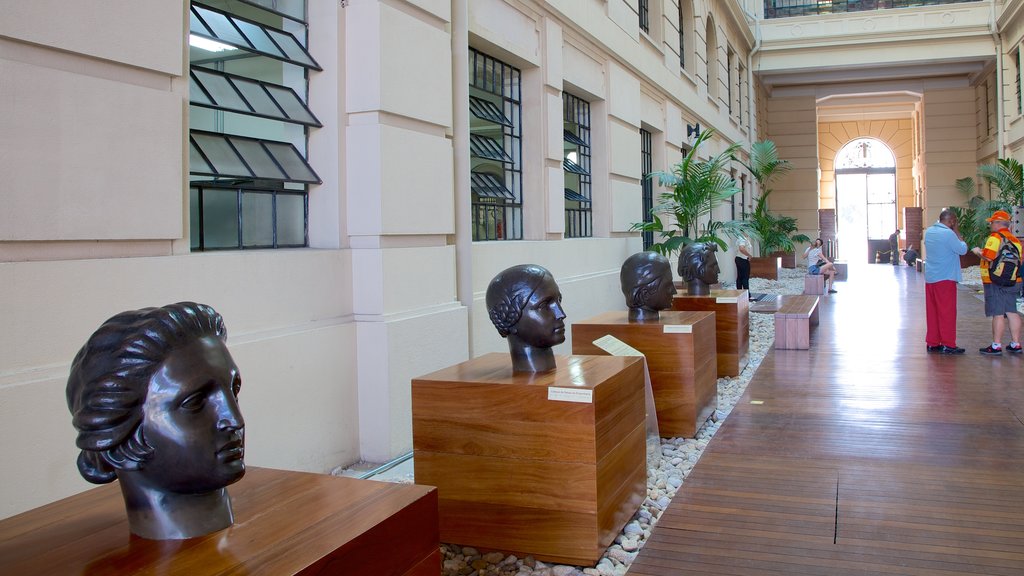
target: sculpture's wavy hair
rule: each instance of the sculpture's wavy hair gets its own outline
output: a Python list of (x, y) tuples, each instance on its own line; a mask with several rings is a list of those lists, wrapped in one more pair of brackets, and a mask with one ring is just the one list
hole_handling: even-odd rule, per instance
[(77, 463), (80, 472), (86, 480), (99, 484), (110, 482), (116, 478), (114, 463), (142, 463), (151, 456), (153, 450), (147, 443), (142, 432), (143, 408), (151, 376), (171, 351), (200, 337), (213, 336), (225, 341), (226, 333), (222, 317), (210, 306), (189, 302), (183, 302), (158, 308), (146, 308), (117, 314), (102, 324), (79, 351), (72, 364), (66, 391), (67, 401), (74, 425), (78, 432), (76, 444), (81, 450)]
[(670, 262), (664, 257), (652, 251), (635, 253), (625, 260), (620, 271), (620, 285), (628, 307), (633, 308), (643, 308), (649, 300), (651, 295), (655, 293), (662, 278), (664, 269), (670, 267)]
[(683, 281), (689, 281), (704, 276), (708, 262), (712, 256), (713, 252), (717, 251), (717, 245), (713, 243), (696, 242), (698, 243), (692, 243), (683, 248), (680, 254), (678, 264), (678, 272)]
[(540, 266), (531, 264), (514, 266), (503, 271), (493, 278), (488, 287), (486, 294), (486, 304), (489, 316), (496, 329), (503, 338), (508, 336), (519, 320), (527, 303), (546, 277), (551, 277), (550, 271)]

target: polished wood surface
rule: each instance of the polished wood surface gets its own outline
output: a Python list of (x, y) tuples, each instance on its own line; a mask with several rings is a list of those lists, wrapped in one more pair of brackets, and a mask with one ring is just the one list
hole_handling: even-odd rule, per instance
[(105, 575), (150, 574), (190, 576), (239, 574), (254, 575), (311, 575), (315, 574), (421, 576), (440, 574), (437, 490), (428, 486), (398, 484), (250, 467), (241, 481), (229, 487), (236, 521), (231, 527), (202, 537), (177, 541), (153, 541), (130, 535), (120, 490), (116, 483), (96, 488), (0, 522), (0, 573), (15, 575)]
[(819, 274), (812, 275), (811, 273), (804, 276), (804, 285), (803, 294), (812, 295), (822, 295), (825, 293), (824, 286), (825, 284), (823, 275)]
[[(556, 356), (557, 370), (545, 373), (513, 373), (508, 353), (492, 353), (412, 380), (414, 465), (417, 482), (438, 487), (441, 539), (446, 542), (533, 556), (537, 559), (592, 566), (644, 500), (646, 483), (645, 414), (643, 359), (636, 357), (586, 356)], [(590, 402), (562, 400), (564, 391), (591, 394)]]
[(820, 301), (821, 324), (812, 333), (811, 350), (772, 350), (760, 365), (747, 390), (709, 444), (629, 570), (629, 576), (706, 575), (1024, 575), (1024, 356), (985, 357), (976, 352), (991, 336), (980, 296), (961, 287), (958, 296), (958, 344), (968, 349), (964, 356), (933, 355), (925, 352), (923, 276), (910, 268), (880, 265), (858, 265), (839, 294)]
[(682, 311), (706, 311), (715, 312), (716, 328), (716, 341), (717, 373), (718, 377), (729, 376), (738, 376), (748, 363), (749, 347), (749, 293), (745, 290), (713, 290), (706, 296), (677, 295), (673, 299), (673, 310)]
[(572, 324), (573, 354), (606, 354), (592, 342), (606, 335), (611, 335), (643, 353), (647, 360), (658, 421), (659, 435), (667, 437), (693, 437), (717, 406), (717, 361), (715, 345), (715, 318), (712, 312), (694, 312), (662, 311), (656, 321), (630, 322), (627, 311), (613, 311)]
[(782, 267), (782, 259), (779, 257), (750, 257), (751, 269), (750, 276), (756, 278), (761, 278), (777, 280), (779, 276), (779, 271)]
[(786, 297), (782, 300), (774, 316), (774, 348), (779, 349), (798, 349), (805, 350), (810, 347), (810, 327), (818, 325), (819, 321), (819, 305), (820, 297), (811, 295), (794, 295)]

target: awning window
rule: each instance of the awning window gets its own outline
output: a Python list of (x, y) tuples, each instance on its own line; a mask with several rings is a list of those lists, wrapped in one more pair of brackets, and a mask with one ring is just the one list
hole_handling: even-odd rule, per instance
[(589, 147), (589, 144), (587, 143), (572, 132), (568, 130), (563, 130), (563, 137), (564, 141), (578, 146), (584, 146)]
[(471, 190), (479, 196), (503, 199), (514, 200), (515, 196), (504, 184), (497, 175), (491, 173), (479, 172), (471, 172)]
[(317, 127), (322, 125), (291, 88), (194, 66), (191, 70), (191, 79), (190, 102), (195, 105)]
[(563, 164), (564, 169), (569, 172), (580, 175), (589, 176), (589, 172), (582, 167), (578, 164), (568, 159), (564, 159)]
[(513, 127), (512, 123), (493, 102), (476, 97), (470, 96), (469, 101), (471, 113), (478, 118), (506, 126)]
[(293, 35), (287, 32), (280, 30), (208, 7), (193, 3), (191, 7), (190, 22), (190, 33), (230, 45), (245, 50), (315, 70), (322, 69)]
[(576, 201), (583, 203), (590, 203), (592, 200), (588, 198), (579, 193), (565, 187), (564, 192), (564, 196), (566, 200)]
[(190, 131), (190, 173), (220, 178), (249, 179), (305, 183), (321, 183), (319, 178), (295, 147), (289, 143), (224, 134), (194, 130)]
[(500, 162), (506, 164), (514, 164), (513, 160), (494, 139), (483, 136), (474, 134), (470, 136), (470, 146), (472, 155), (480, 158), (484, 158)]

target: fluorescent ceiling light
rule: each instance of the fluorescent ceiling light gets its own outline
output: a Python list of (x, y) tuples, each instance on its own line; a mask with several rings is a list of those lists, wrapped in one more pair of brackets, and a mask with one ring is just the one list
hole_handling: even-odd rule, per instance
[(213, 53), (236, 49), (235, 47), (203, 37), (194, 34), (190, 34), (189, 39), (190, 45)]

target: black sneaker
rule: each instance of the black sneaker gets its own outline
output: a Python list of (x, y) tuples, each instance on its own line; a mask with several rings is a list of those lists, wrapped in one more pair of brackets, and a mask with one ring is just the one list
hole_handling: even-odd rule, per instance
[(928, 345), (926, 346), (928, 354), (929, 353), (938, 353), (942, 351), (943, 346), (941, 345), (936, 345), (934, 346)]
[(979, 352), (984, 355), (1002, 355), (1002, 348), (995, 348), (990, 345), (988, 347), (979, 349)]
[(943, 345), (941, 348), (941, 353), (945, 354), (954, 355), (964, 354), (966, 349), (962, 348), (956, 347), (951, 347)]
[(1011, 353), (1020, 354), (1024, 349), (1019, 343), (1017, 346), (1009, 345), (1006, 348), (1007, 351)]
[(837, 290), (833, 289), (830, 288), (828, 291), (829, 294), (833, 294), (837, 293)]

